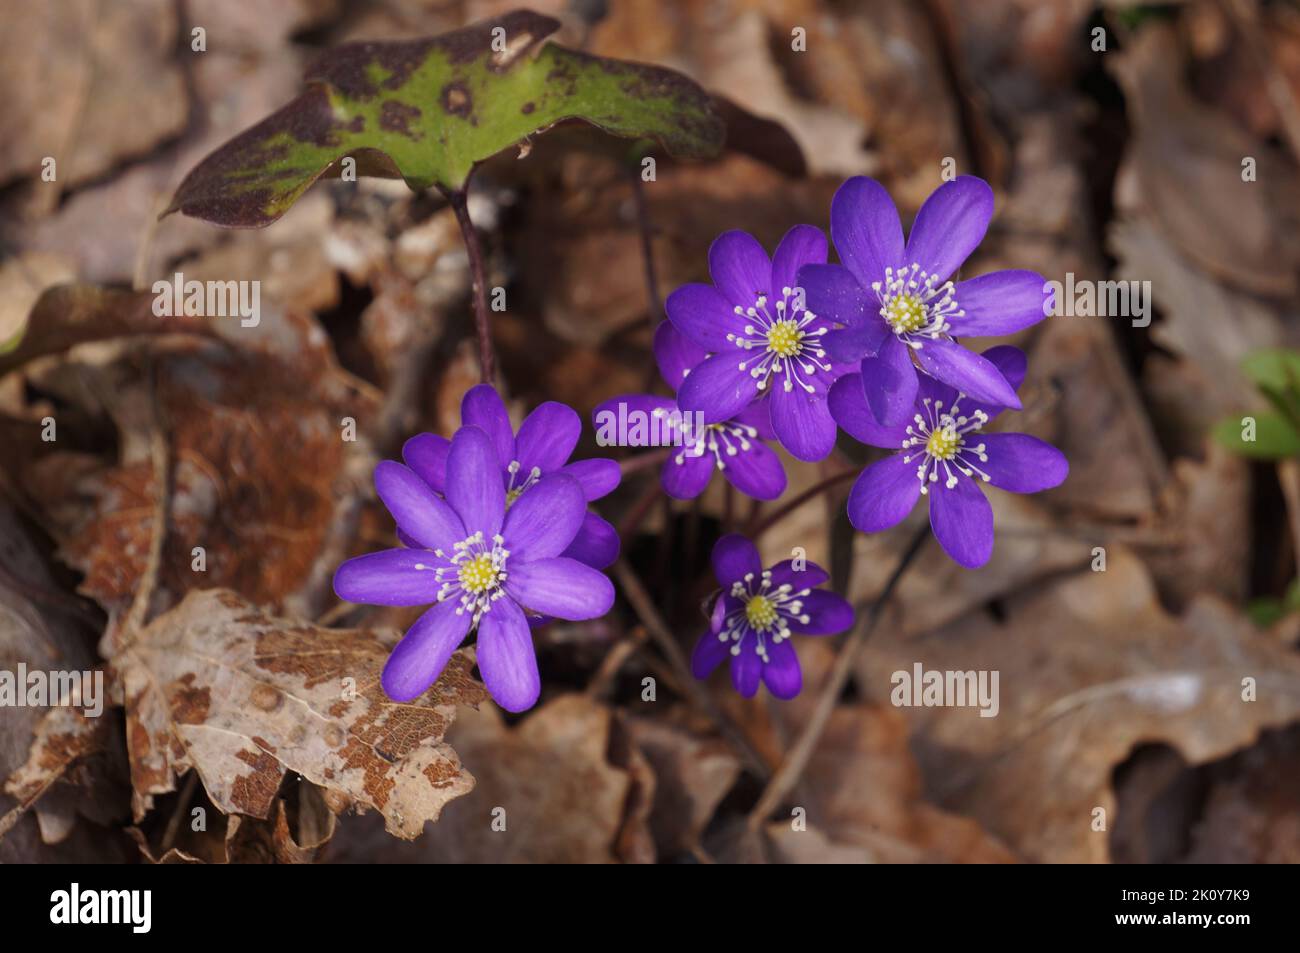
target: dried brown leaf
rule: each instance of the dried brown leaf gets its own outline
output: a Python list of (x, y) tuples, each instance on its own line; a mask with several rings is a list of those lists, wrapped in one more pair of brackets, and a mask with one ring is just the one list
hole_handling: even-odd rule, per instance
[(382, 812), (389, 833), (406, 838), (418, 837), (427, 821), (437, 819), (445, 803), (470, 791), (474, 782), (443, 738), (459, 705), (478, 705), (487, 695), (471, 676), (472, 656), (458, 652), (439, 681), (415, 702), (396, 705), (384, 693), (378, 679), (388, 650), (371, 631), (326, 629), (298, 621), (267, 616), (229, 590), (192, 591), (180, 605), (156, 619), (112, 659), (125, 697), (130, 757), (137, 819), (149, 808), (155, 795), (174, 790), (177, 777), (192, 768), (198, 771), (210, 798), (222, 811), (267, 819), (286, 771), (294, 771), (325, 789)]

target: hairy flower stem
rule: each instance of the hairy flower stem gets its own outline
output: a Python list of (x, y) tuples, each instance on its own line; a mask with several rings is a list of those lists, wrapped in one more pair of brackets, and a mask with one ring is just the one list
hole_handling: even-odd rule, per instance
[(491, 337), (487, 304), (485, 266), (478, 235), (469, 217), (466, 191), (459, 190), (447, 193), (447, 198), (456, 216), (468, 255), (471, 272), (476, 326), (482, 382), (493, 383), (495, 376), (495, 357)]
[(631, 170), (636, 212), (640, 236), (646, 287), (651, 307), (650, 315), (652, 329), (663, 316), (663, 306), (659, 288), (652, 244), (653, 229), (646, 200), (644, 182), (641, 177), (638, 166)]
[[(653, 229), (645, 194), (645, 183), (641, 176), (639, 164), (629, 166), (629, 174), (632, 184), (635, 208), (640, 239), (646, 288), (649, 301), (650, 328), (652, 333), (664, 315), (663, 301), (660, 292), (652, 245)], [(651, 361), (646, 382), (646, 387), (653, 387), (657, 374), (653, 363)]]
[(834, 666), (823, 687), (812, 714), (803, 731), (767, 784), (762, 794), (749, 815), (747, 823), (751, 831), (760, 828), (797, 784), (849, 679), (856, 658), (906, 571), (913, 562), (930, 534), (929, 525), (922, 525), (911, 540), (880, 594), (866, 609), (866, 613), (840, 649)]

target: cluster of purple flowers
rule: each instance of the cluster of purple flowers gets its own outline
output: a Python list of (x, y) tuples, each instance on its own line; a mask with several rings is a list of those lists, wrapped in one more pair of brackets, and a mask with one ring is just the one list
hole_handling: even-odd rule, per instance
[[(934, 536), (955, 562), (974, 569), (989, 561), (994, 539), (992, 510), (979, 483), (1028, 494), (1060, 485), (1069, 469), (1061, 452), (1031, 435), (983, 432), (1000, 412), (1022, 407), (1016, 393), (1026, 373), (1025, 355), (1004, 345), (976, 354), (957, 338), (1006, 335), (1041, 321), (1052, 304), (1041, 275), (1012, 269), (954, 282), (952, 277), (984, 238), (993, 210), (992, 190), (980, 179), (962, 176), (941, 186), (923, 204), (906, 241), (897, 208), (879, 183), (859, 176), (844, 183), (831, 202), (831, 234), (840, 264), (828, 264), (828, 241), (818, 228), (798, 224), (785, 235), (771, 258), (751, 235), (734, 230), (718, 237), (708, 252), (712, 284), (687, 284), (671, 294), (653, 345), (658, 367), (674, 398), (638, 393), (613, 398), (596, 408), (597, 419), (619, 407), (659, 421), (678, 436), (663, 465), (661, 485), (672, 498), (691, 499), (703, 493), (715, 471), (755, 500), (774, 500), (786, 490), (786, 476), (773, 440), (799, 461), (819, 461), (832, 453), (839, 429), (867, 445), (895, 451), (862, 471), (848, 499), (849, 520), (862, 532), (876, 532), (900, 523), (924, 495)], [(541, 688), (530, 628), (552, 618), (579, 620), (602, 616), (613, 603), (613, 587), (602, 572), (619, 554), (617, 533), (587, 506), (619, 485), (619, 466), (609, 459), (568, 462), (582, 429), (576, 412), (555, 402), (541, 404), (514, 433), (501, 398), (482, 384), (465, 394), (461, 427), (450, 441), (431, 433), (414, 437), (403, 449), (405, 465), (384, 461), (375, 472), (376, 491), (395, 519), (403, 547), (352, 559), (338, 569), (334, 589), (345, 600), (397, 606), (433, 604), (411, 627), (384, 667), (383, 687), (394, 700), (409, 700), (433, 683), (458, 645), (476, 629), (480, 672), (494, 699), (513, 712), (532, 706)], [(720, 591), (691, 663), (695, 676), (705, 678), (728, 656), (734, 687), (747, 698), (763, 683), (775, 697), (791, 698), (801, 690), (801, 673), (790, 635), (834, 634), (852, 627), (854, 608), (840, 596), (817, 588), (829, 578), (820, 567), (787, 561), (763, 570), (753, 542), (728, 534), (714, 548), (713, 563)]]
[[(1030, 435), (981, 433), (1002, 409), (1021, 409), (1016, 391), (1025, 374), (1024, 354), (1005, 345), (978, 355), (959, 344), (958, 337), (1008, 335), (1042, 320), (1050, 309), (1050, 294), (1042, 276), (1027, 270), (1000, 271), (957, 282), (950, 280), (982, 240), (993, 212), (993, 192), (983, 180), (965, 175), (938, 187), (924, 203), (905, 242), (898, 210), (881, 184), (863, 177), (847, 180), (831, 201), (831, 234), (841, 264), (827, 264), (827, 241), (819, 230), (802, 224), (789, 231), (770, 260), (757, 241), (743, 232), (728, 232), (715, 240), (708, 258), (713, 285), (691, 284), (676, 290), (665, 303), (671, 325), (708, 356), (678, 377), (677, 405), (721, 426), (767, 418), (775, 438), (798, 460), (816, 461), (832, 452), (838, 427), (862, 442), (897, 453), (866, 468), (852, 490), (847, 509), (854, 527), (866, 532), (882, 530), (904, 520), (920, 496), (928, 497), (932, 530), (944, 550), (960, 565), (975, 569), (989, 560), (993, 544), (993, 515), (979, 482), (1022, 494), (1061, 484), (1069, 468), (1062, 453)], [(741, 471), (738, 460), (764, 446), (754, 439), (724, 464)], [(686, 465), (673, 457), (668, 469)]]

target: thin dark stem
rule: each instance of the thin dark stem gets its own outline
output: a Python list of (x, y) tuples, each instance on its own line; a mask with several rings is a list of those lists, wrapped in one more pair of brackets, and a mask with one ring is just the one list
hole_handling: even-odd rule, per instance
[(840, 483), (862, 472), (856, 469), (849, 469), (834, 474), (824, 479), (772, 512), (756, 525), (752, 525), (747, 535), (756, 539), (778, 522), (805, 503)]
[(750, 829), (756, 829), (762, 825), (798, 782), (848, 681), (857, 656), (879, 620), (882, 612), (908, 568), (912, 564), (930, 533), (929, 525), (923, 525), (916, 532), (881, 592), (842, 647), (810, 718), (796, 742), (770, 780), (748, 818)]
[(626, 560), (620, 559), (613, 565), (613, 572), (629, 603), (645, 628), (663, 653), (683, 686), (690, 701), (702, 712), (710, 717), (753, 773), (761, 779), (769, 777), (770, 768), (732, 719), (724, 712), (701, 682), (694, 678), (686, 655), (677, 643), (663, 618), (639, 578)]
[(447, 193), (448, 200), (455, 213), (467, 251), (471, 272), (476, 326), (482, 382), (493, 383), (495, 376), (495, 357), (491, 337), (487, 300), (485, 267), (478, 235), (469, 217), (466, 191), (459, 190)]
[(638, 169), (634, 167), (631, 171), (636, 212), (641, 241), (646, 287), (651, 306), (650, 314), (652, 329), (662, 317), (663, 311), (652, 247), (653, 226), (650, 220), (643, 181)]
[(658, 484), (651, 484), (645, 490), (642, 495), (627, 513), (618, 529), (619, 538), (625, 541), (637, 531), (660, 495), (660, 490)]
[(640, 470), (658, 465), (666, 460), (673, 448), (663, 448), (635, 455), (619, 461), (621, 475), (625, 477)]

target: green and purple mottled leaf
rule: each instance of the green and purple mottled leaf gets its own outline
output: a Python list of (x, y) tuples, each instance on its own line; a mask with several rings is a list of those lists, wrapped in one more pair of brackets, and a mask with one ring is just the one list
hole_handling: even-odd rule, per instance
[(400, 175), (412, 189), (462, 190), (475, 164), (561, 121), (577, 118), (618, 137), (654, 140), (676, 158), (707, 158), (720, 152), (725, 130), (707, 94), (689, 79), (668, 69), (598, 57), (542, 42), (560, 26), (554, 19), (527, 11), (518, 11), (432, 39), (348, 44), (325, 54), (306, 74), (307, 89), (298, 98), (206, 157), (183, 181), (164, 215), (177, 210), (223, 226), (262, 227), (278, 219), (313, 182), (347, 155), (356, 159), (358, 174)]

